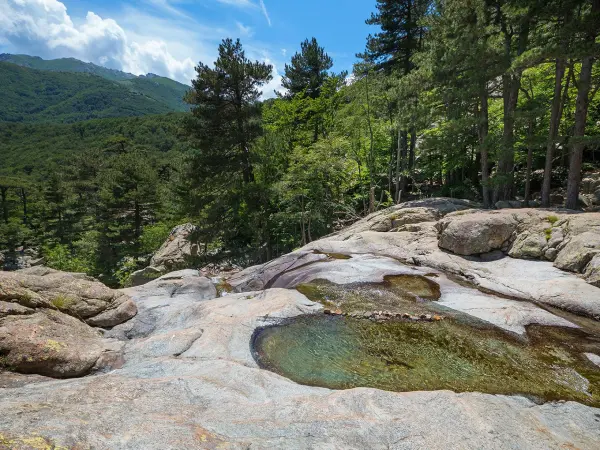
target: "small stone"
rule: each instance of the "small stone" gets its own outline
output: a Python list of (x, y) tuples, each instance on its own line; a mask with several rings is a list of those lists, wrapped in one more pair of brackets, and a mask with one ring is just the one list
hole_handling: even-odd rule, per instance
[(329, 309), (324, 309), (324, 314), (329, 315), (333, 314), (331, 313), (333, 312)]
[(438, 315), (434, 315), (433, 318), (434, 321), (439, 321), (443, 320), (443, 317)]

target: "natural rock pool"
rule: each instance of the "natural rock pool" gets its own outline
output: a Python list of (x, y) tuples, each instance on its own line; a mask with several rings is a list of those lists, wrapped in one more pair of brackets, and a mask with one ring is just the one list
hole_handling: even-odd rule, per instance
[[(496, 394), (521, 394), (541, 402), (553, 400), (573, 400), (600, 407), (600, 369), (586, 357), (586, 353), (600, 354), (600, 336), (596, 330), (535, 325), (529, 325), (525, 337), (510, 333), (466, 314), (446, 308), (436, 302), (440, 297), (439, 286), (428, 277), (403, 275), (387, 278), (383, 284), (359, 283), (352, 285), (338, 285), (320, 280), (297, 287), (307, 297), (343, 315), (319, 314), (294, 318), (256, 331), (252, 343), (254, 356), (260, 366), (303, 384), (338, 389), (369, 387), (399, 392), (429, 390), (475, 391)], [(383, 311), (391, 313), (366, 319), (368, 311)], [(443, 318), (443, 320), (418, 320), (425, 316)]]

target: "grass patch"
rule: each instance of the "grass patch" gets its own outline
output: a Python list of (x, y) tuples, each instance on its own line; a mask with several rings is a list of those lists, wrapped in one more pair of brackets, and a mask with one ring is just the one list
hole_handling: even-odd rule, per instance
[(557, 222), (559, 221), (559, 217), (558, 217), (554, 215), (549, 215), (546, 220), (553, 225)]
[(59, 295), (51, 301), (52, 305), (54, 306), (61, 311), (67, 309), (73, 304), (75, 303), (75, 300), (71, 298), (64, 295)]
[(543, 231), (545, 232), (546, 241), (549, 241), (551, 239), (552, 235), (552, 228), (547, 228)]

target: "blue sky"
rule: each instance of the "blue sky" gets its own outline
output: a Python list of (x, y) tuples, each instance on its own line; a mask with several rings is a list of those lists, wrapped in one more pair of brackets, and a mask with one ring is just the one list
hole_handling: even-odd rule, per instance
[(275, 79), (265, 90), (278, 89), (284, 65), (298, 49), (302, 40), (314, 36), (334, 59), (336, 71), (352, 69), (356, 53), (363, 50), (367, 33), (376, 31), (364, 23), (374, 8), (376, 0), (89, 0), (0, 0), (0, 52), (33, 54), (45, 58), (72, 57), (137, 74), (152, 72), (188, 83), (193, 74), (193, 67), (199, 61), (210, 64), (214, 61), (218, 44), (225, 37), (240, 38), (250, 57), (271, 62), (275, 68)]

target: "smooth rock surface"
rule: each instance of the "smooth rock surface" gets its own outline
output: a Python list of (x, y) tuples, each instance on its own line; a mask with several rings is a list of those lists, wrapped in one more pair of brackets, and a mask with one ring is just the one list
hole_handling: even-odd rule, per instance
[(276, 449), (384, 448), (419, 448), (438, 449), (457, 448), (498, 449), (519, 448), (536, 449), (593, 448), (600, 439), (600, 410), (572, 402), (537, 405), (525, 398), (471, 393), (457, 394), (449, 391), (396, 393), (363, 388), (341, 391), (303, 386), (257, 367), (248, 344), (255, 328), (280, 318), (319, 312), (321, 308), (293, 290), (270, 289), (263, 292), (240, 294), (209, 300), (201, 300), (183, 296), (174, 298), (134, 295), (140, 312), (133, 320), (112, 330), (113, 335), (129, 333), (131, 339), (125, 342), (126, 361), (123, 367), (106, 374), (65, 381), (36, 380), (33, 385), (11, 381), (11, 387), (0, 389), (0, 435), (15, 448), (26, 448), (24, 443), (36, 441), (64, 447), (111, 449), (246, 448)]

